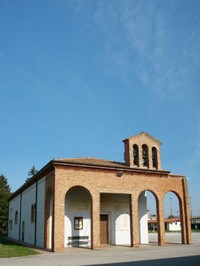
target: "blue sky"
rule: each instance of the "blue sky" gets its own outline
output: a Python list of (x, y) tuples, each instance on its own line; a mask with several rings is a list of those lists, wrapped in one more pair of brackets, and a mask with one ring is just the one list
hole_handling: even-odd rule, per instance
[(53, 158), (76, 157), (94, 157), (123, 162), (123, 139), (145, 131), (162, 141), (162, 166), (173, 173), (184, 174), (189, 178), (189, 193), (191, 197), (193, 215), (200, 215), (199, 181), (200, 177), (200, 80), (200, 0), (159, 1), (111, 0), (100, 1), (86, 0), (79, 1), (55, 0), (36, 1), (24, 0), (0, 0), (0, 121), (1, 125), (0, 138), (0, 172), (6, 176), (13, 191), (23, 184), (31, 167), (35, 165), (38, 170)]

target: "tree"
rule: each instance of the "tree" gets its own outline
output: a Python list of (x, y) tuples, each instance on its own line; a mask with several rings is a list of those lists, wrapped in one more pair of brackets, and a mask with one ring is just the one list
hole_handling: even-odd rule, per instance
[(26, 179), (26, 182), (30, 180), (38, 171), (35, 167), (34, 164), (30, 170), (29, 170), (28, 174), (30, 177)]
[(6, 178), (4, 175), (0, 175), (0, 231), (1, 233), (5, 233), (7, 232), (8, 218), (8, 208), (9, 204), (8, 200), (11, 194), (10, 189), (10, 187)]

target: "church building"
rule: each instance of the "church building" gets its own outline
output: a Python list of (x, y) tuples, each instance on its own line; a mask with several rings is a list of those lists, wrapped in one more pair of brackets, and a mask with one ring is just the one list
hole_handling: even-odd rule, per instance
[(61, 252), (70, 247), (86, 247), (94, 250), (99, 249), (104, 245), (123, 245), (133, 247), (138, 247), (149, 242), (148, 235), (148, 216), (146, 192), (150, 191), (155, 197), (157, 216), (158, 244), (162, 246), (166, 244), (165, 235), (164, 198), (167, 192), (173, 192), (177, 197), (180, 209), (181, 233), (181, 244), (191, 244), (190, 216), (187, 180), (185, 176), (172, 174), (168, 171), (162, 169), (160, 150), (161, 142), (147, 133), (143, 132), (124, 140), (124, 162), (118, 162), (93, 158), (75, 158), (53, 159), (42, 168), (36, 175), (23, 185), (11, 196), (9, 204), (9, 231), (8, 236), (13, 239), (55, 252)]

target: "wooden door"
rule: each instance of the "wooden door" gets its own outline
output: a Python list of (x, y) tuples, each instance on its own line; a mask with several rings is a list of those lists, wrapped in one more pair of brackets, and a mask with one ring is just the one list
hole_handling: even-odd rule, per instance
[(101, 214), (100, 217), (100, 244), (108, 244), (108, 215), (106, 214)]

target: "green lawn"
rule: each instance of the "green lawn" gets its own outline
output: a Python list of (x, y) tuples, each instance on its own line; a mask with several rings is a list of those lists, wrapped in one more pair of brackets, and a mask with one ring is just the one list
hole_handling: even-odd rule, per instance
[(15, 243), (9, 240), (4, 236), (0, 235), (0, 258), (4, 258), (17, 257), (24, 256), (40, 254), (38, 252), (30, 248), (22, 246), (22, 245)]
[(192, 232), (195, 233), (199, 233), (200, 231), (200, 229), (192, 229)]

